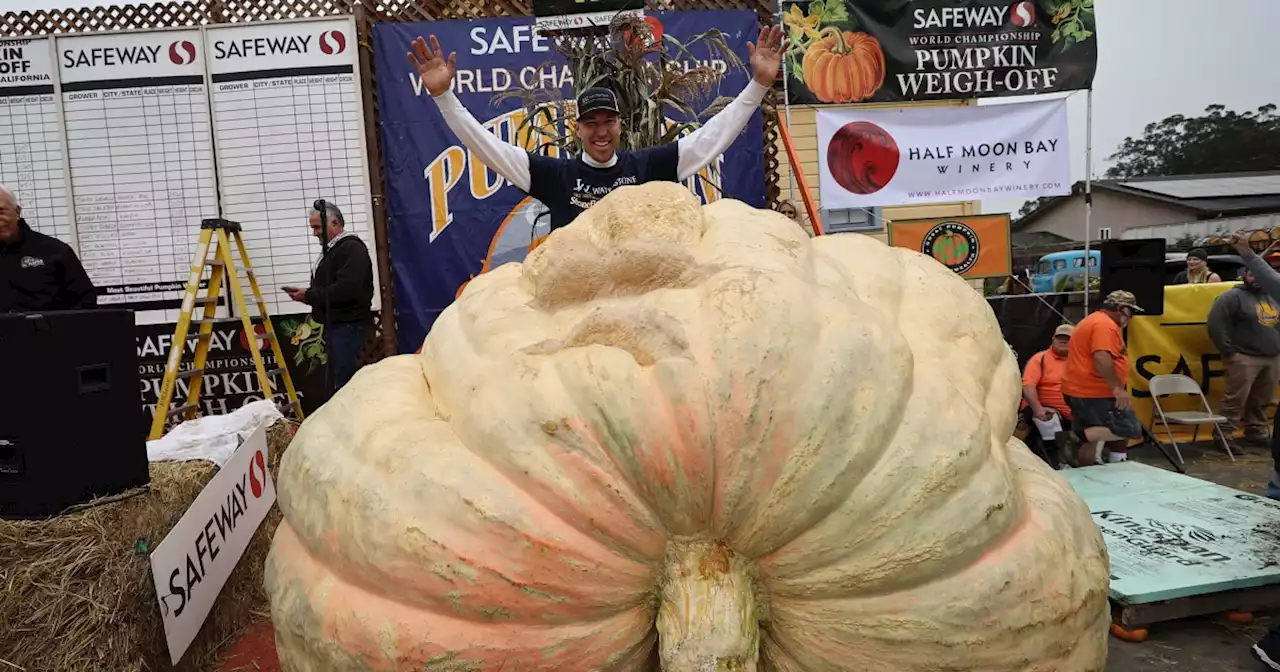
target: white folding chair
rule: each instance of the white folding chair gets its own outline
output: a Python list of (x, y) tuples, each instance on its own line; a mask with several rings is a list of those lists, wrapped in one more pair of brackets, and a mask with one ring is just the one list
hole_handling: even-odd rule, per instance
[[(1201, 425), (1212, 425), (1231, 460), (1235, 461), (1230, 442), (1220, 426), (1229, 422), (1226, 417), (1213, 412), (1198, 383), (1186, 375), (1167, 374), (1154, 376), (1148, 384), (1153, 404), (1152, 416), (1149, 423), (1153, 428), (1157, 413), (1180, 462), (1185, 463), (1170, 427), (1169, 423), (1193, 426), (1192, 442), (1195, 443)], [(1166, 411), (1161, 407), (1160, 398), (1179, 394), (1194, 396), (1200, 399), (1203, 410), (1194, 411)]]

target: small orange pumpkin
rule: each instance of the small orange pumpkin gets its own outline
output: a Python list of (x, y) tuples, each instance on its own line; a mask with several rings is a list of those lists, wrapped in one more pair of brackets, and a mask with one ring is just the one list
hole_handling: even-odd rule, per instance
[(883, 83), (886, 71), (884, 55), (878, 40), (867, 33), (844, 32), (828, 27), (822, 31), (822, 39), (808, 47), (803, 58), (802, 67), (806, 86), (820, 102), (839, 103), (860, 102), (871, 98)]

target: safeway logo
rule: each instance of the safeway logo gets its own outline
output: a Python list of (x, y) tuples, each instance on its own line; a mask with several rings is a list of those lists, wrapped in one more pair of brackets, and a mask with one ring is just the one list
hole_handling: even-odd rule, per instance
[(183, 40), (172, 42), (169, 48), (169, 57), (172, 63), (180, 66), (193, 64), (196, 58), (196, 47), (191, 41)]
[(346, 40), (344, 35), (340, 30), (323, 31), (319, 36), (319, 46), (322, 52), (327, 55), (331, 55), (340, 54), (344, 52), (346, 45)]
[(267, 476), (264, 456), (261, 450), (255, 452), (249, 466), (248, 473), (250, 484), (250, 488), (255, 498), (261, 498), (264, 490)]
[(1021, 28), (1027, 28), (1035, 25), (1036, 21), (1036, 8), (1034, 2), (1025, 1), (1016, 3), (1012, 8), (1011, 16), (1011, 20), (1014, 25)]

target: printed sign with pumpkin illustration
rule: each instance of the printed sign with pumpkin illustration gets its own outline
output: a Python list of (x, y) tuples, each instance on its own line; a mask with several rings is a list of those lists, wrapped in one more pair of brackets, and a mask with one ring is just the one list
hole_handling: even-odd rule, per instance
[(785, 63), (789, 101), (793, 104), (832, 104), (966, 99), (1037, 94), (1090, 88), (1096, 69), (1097, 54), (1094, 0), (914, 0), (910, 2), (855, 2), (851, 0), (801, 0), (783, 3), (783, 19), (790, 45)]
[(889, 243), (893, 246), (911, 249), (929, 256), (958, 274), (971, 279), (1005, 277), (1011, 273), (1010, 218), (1007, 214), (933, 219), (897, 220), (889, 224)]
[(277, 320), (281, 334), (288, 339), (290, 344), (296, 348), (293, 359), (294, 367), (300, 367), (305, 363), (307, 368), (306, 373), (311, 373), (327, 362), (327, 356), (324, 345), (323, 336), (323, 325), (316, 323), (309, 315), (302, 319), (291, 317)]

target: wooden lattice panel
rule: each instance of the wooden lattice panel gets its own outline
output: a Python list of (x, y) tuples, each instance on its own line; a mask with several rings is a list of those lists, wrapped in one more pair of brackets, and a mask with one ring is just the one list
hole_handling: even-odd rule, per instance
[(197, 26), (210, 22), (210, 2), (178, 2), (144, 5), (115, 5), (61, 10), (29, 11), (5, 13), (0, 24), (0, 36), (19, 36), (150, 28)]
[(319, 1), (284, 3), (229, 3), (223, 6), (216, 22), (223, 23), (239, 23), (258, 21), (283, 20), (351, 14), (351, 5), (345, 0), (326, 0)]

